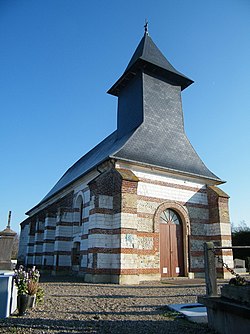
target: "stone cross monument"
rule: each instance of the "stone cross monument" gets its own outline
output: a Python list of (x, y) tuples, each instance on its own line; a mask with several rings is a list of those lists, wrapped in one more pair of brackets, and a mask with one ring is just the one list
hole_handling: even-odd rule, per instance
[(8, 225), (7, 226), (4, 230), (0, 232), (0, 270), (12, 270), (13, 266), (11, 261), (11, 257), (13, 246), (14, 241), (16, 234), (17, 233), (10, 229), (11, 211), (9, 211), (8, 221)]

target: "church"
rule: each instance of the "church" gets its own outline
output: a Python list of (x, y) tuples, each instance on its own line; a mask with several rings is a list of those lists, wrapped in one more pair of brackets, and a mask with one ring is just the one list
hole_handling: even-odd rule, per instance
[[(85, 282), (100, 282), (124, 284), (137, 284), (142, 281), (159, 280), (171, 277), (204, 277), (204, 261), (203, 246), (205, 241), (213, 241), (216, 245), (231, 246), (231, 233), (228, 204), (229, 196), (218, 187), (223, 181), (209, 170), (195, 151), (185, 133), (181, 97), (181, 92), (194, 82), (175, 69), (165, 57), (150, 37), (146, 25), (144, 34), (124, 72), (107, 93), (118, 97), (117, 129), (70, 167), (43, 199), (35, 206), (27, 212), (28, 218), (21, 223), (19, 262), (29, 266), (35, 265), (42, 270), (51, 272), (52, 274), (71, 273), (82, 276)], [(232, 252), (223, 250), (221, 254), (224, 261), (230, 265), (232, 261)], [(218, 264), (217, 272), (220, 277), (226, 277), (226, 271)]]

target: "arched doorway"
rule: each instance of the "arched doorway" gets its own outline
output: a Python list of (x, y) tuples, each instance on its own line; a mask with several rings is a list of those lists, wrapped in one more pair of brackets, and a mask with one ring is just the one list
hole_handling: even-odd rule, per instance
[(184, 276), (185, 271), (184, 268), (184, 258), (183, 235), (183, 228), (181, 219), (179, 214), (174, 210), (170, 208), (166, 208), (166, 209), (160, 212), (159, 219), (160, 245), (160, 269), (162, 277), (171, 277)]

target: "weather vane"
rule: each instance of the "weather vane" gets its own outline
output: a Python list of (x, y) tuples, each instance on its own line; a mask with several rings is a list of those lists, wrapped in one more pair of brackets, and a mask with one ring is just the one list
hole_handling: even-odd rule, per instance
[(144, 24), (145, 34), (149, 35), (148, 34), (148, 21), (149, 20), (145, 19), (145, 26)]

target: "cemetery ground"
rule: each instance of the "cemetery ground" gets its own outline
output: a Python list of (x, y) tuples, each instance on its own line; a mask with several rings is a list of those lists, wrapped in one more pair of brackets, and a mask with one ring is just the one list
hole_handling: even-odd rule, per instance
[(128, 334), (153, 333), (189, 333), (210, 334), (215, 333), (205, 324), (191, 323), (177, 314), (168, 310), (166, 305), (180, 303), (192, 303), (197, 302), (197, 295), (205, 295), (205, 289), (204, 280), (169, 280), (162, 282), (143, 283), (139, 285), (123, 286), (112, 284), (93, 284), (83, 283), (80, 278), (68, 277), (42, 277), (41, 285), (45, 293), (44, 302), (33, 309), (29, 309), (25, 316), (12, 315), (8, 318), (0, 320), (0, 333), (15, 333), (20, 334), (33, 333), (37, 334), (44, 333), (71, 334), (88, 333), (124, 333)]

